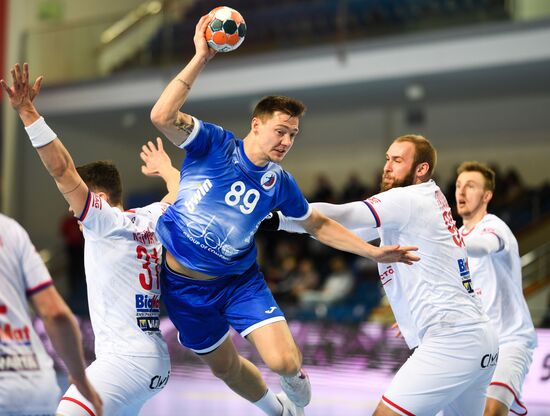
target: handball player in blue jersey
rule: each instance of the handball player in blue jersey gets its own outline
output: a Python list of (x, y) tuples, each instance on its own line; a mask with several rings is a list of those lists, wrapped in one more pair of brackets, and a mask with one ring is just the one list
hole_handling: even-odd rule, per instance
[[(408, 252), (416, 248), (393, 246), (380, 248), (370, 245), (346, 229), (311, 208), (291, 175), (278, 166), (290, 149), (299, 130), (299, 121), (306, 108), (299, 101), (283, 96), (268, 96), (258, 103), (252, 115), (250, 131), (242, 141), (222, 127), (202, 121), (180, 111), (196, 78), (216, 52), (207, 46), (204, 34), (209, 17), (203, 16), (197, 24), (194, 40), (196, 53), (187, 65), (167, 86), (151, 111), (151, 120), (172, 142), (187, 152), (182, 168), (177, 200), (159, 220), (156, 232), (165, 248), (166, 259), (163, 265), (162, 292), (168, 314), (178, 330), (180, 343), (195, 352), (232, 390), (253, 403), (268, 415), (301, 415), (311, 396), (310, 380), (301, 368), (302, 356), (294, 341), (284, 317), (267, 286), (256, 262), (257, 253), (254, 239), (259, 223), (276, 207), (287, 216), (300, 220), (309, 233), (325, 244), (382, 262), (404, 262), (409, 264), (419, 259)], [(283, 392), (276, 396), (267, 386), (257, 368), (249, 361), (239, 355), (229, 335), (231, 326), (253, 344), (268, 367), (280, 375)]]

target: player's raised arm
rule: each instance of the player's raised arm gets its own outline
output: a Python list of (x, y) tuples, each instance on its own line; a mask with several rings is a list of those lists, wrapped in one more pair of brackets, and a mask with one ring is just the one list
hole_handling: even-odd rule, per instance
[(171, 204), (175, 201), (179, 187), (180, 173), (176, 168), (174, 168), (168, 155), (164, 150), (162, 141), (158, 136), (156, 139), (156, 146), (151, 140), (142, 146), (142, 150), (140, 156), (144, 164), (141, 168), (143, 174), (147, 176), (160, 176), (165, 182), (169, 193), (163, 198), (161, 202), (166, 202)]
[(369, 258), (374, 261), (384, 263), (402, 262), (407, 264), (411, 264), (421, 258), (414, 255), (409, 251), (416, 251), (417, 247), (410, 246), (406, 247), (395, 246), (390, 246), (376, 247), (366, 242), (346, 228), (335, 221), (325, 216), (314, 208), (311, 215), (306, 219), (300, 222), (304, 229), (310, 234), (323, 243), (339, 250), (345, 251)]
[(217, 53), (209, 47), (204, 36), (210, 17), (206, 14), (197, 22), (194, 38), (194, 42), (196, 51), (194, 56), (185, 67), (167, 86), (155, 104), (150, 114), (151, 120), (156, 127), (173, 143), (178, 146), (181, 146), (193, 131), (194, 121), (190, 115), (178, 111), (186, 101), (190, 90), (194, 82), (206, 64)]
[(38, 77), (34, 84), (30, 87), (28, 64), (24, 63), (23, 68), (17, 63), (11, 70), (12, 82), (12, 88), (4, 80), (0, 80), (1, 85), (8, 95), (11, 105), (18, 113), (24, 125), (32, 144), (37, 151), (44, 165), (55, 181), (59, 190), (67, 201), (76, 216), (80, 215), (85, 206), (88, 194), (88, 188), (77, 172), (73, 161), (67, 150), (38, 112), (32, 101), (40, 91), (42, 76)]

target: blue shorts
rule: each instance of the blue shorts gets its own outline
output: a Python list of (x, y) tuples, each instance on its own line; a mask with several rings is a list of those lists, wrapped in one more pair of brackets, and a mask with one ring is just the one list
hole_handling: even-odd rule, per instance
[(248, 271), (241, 275), (224, 276), (210, 280), (200, 280), (189, 278), (170, 269), (164, 261), (162, 268), (161, 277), (161, 296), (169, 316), (179, 333), (179, 342), (184, 346), (199, 354), (206, 354), (216, 349), (227, 337), (231, 326), (244, 337), (256, 329), (273, 322), (284, 320), (284, 315), (272, 295), (256, 263)]

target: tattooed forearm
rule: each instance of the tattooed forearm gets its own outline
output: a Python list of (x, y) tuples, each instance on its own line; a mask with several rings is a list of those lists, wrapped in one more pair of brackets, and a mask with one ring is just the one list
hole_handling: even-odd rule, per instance
[(194, 123), (193, 118), (189, 124), (182, 119), (179, 118), (175, 120), (174, 124), (177, 129), (189, 135), (192, 133), (194, 127)]

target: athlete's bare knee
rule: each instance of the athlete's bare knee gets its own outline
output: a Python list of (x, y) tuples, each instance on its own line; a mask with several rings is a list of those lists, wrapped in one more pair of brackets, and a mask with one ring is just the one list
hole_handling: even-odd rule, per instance
[(495, 399), (488, 398), (485, 405), (484, 416), (506, 416), (509, 414), (509, 410), (505, 404)]
[(299, 352), (295, 351), (283, 351), (276, 355), (275, 355), (266, 363), (270, 369), (272, 371), (280, 375), (293, 375), (297, 374), (300, 370), (301, 366), (301, 360)]
[(216, 363), (215, 365), (211, 365), (210, 367), (213, 375), (220, 379), (224, 381), (228, 381), (238, 376), (241, 366), (240, 358), (238, 357), (230, 357), (227, 361), (221, 362)]

